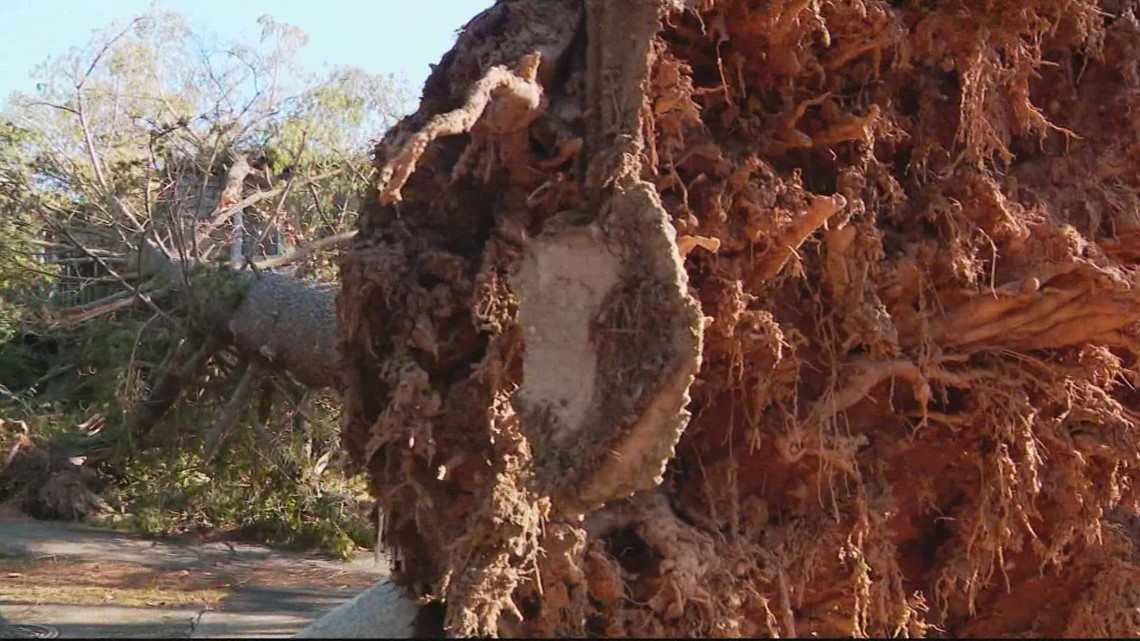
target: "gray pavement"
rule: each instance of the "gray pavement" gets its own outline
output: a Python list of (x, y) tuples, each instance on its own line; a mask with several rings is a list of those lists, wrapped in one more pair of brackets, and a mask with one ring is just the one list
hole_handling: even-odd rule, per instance
[[(182, 605), (171, 607), (131, 606), (113, 602), (93, 603), (29, 602), (27, 598), (11, 599), (0, 595), (0, 638), (44, 638), (54, 630), (62, 638), (166, 638), (289, 637), (302, 629), (313, 620), (386, 576), (386, 567), (376, 564), (371, 554), (362, 554), (348, 562), (277, 551), (259, 545), (220, 543), (177, 543), (149, 541), (129, 534), (54, 522), (0, 518), (0, 561), (83, 563), (88, 573), (92, 563), (143, 568), (166, 572), (216, 574), (234, 579), (225, 597), (214, 606)], [(0, 592), (6, 578), (0, 574)], [(48, 632), (33, 626), (45, 626)]]

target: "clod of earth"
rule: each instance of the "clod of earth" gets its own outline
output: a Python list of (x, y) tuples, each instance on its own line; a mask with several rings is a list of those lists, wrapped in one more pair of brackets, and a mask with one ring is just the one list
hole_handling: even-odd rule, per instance
[(874, 0), (502, 0), (469, 23), (427, 82), (419, 110), (396, 126), (375, 149), (379, 180), (344, 265), (338, 309), (345, 392), (345, 440), (386, 514), (384, 538), (396, 550), (396, 582), (407, 594), (443, 604), (422, 615), (454, 635), (1140, 636), (1140, 395), (1140, 290), (1135, 263), (1140, 254), (1140, 25), (1134, 0), (884, 1)]

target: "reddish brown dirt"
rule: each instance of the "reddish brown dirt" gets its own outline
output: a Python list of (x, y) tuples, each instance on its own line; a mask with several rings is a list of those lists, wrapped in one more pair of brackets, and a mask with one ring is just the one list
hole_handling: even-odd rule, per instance
[[(455, 634), (733, 635), (1140, 636), (1140, 523), (1138, 519), (1140, 327), (1140, 213), (1140, 27), (1133, 2), (1105, 0), (918, 1), (836, 0), (556, 1), (502, 1), (472, 21), (425, 85), (422, 105), (376, 148), (381, 179), (344, 269), (340, 308), (348, 381), (345, 438), (388, 516), (386, 536), (405, 561), (398, 579), (412, 590), (446, 598), (448, 631)], [(611, 232), (621, 224), (613, 203), (648, 182), (673, 226), (692, 298), (701, 306), (700, 369), (689, 391), (688, 420), (659, 487), (646, 491), (638, 462), (632, 498), (607, 495), (604, 508), (574, 500), (609, 452), (628, 442), (649, 406), (641, 400), (594, 417), (596, 429), (571, 446), (552, 448), (549, 427), (518, 404), (528, 338), (517, 317), (522, 291), (513, 276), (539, 236), (572, 225)], [(659, 391), (666, 349), (637, 335), (614, 347), (596, 332), (597, 380), (616, 381), (639, 352), (648, 385)], [(658, 329), (674, 316), (642, 299), (631, 278), (615, 298)], [(614, 21), (615, 1), (630, 13)]]

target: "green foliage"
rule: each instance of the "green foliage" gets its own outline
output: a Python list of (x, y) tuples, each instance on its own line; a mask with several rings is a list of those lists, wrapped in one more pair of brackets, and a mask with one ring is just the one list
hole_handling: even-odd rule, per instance
[[(202, 213), (211, 214), (200, 185), (224, 175), (234, 155), (267, 155), (274, 180), (287, 169), (300, 180), (292, 188), (247, 210), (247, 219), (281, 231), (287, 247), (351, 229), (370, 169), (369, 144), (408, 109), (410, 94), (392, 79), (344, 67), (310, 75), (297, 64), (297, 52), (308, 40), (301, 30), (263, 15), (257, 43), (226, 42), (191, 30), (178, 14), (154, 12), (100, 34), (90, 44), (45, 62), (36, 73), (44, 80), (34, 95), (14, 95), (0, 119), (0, 446), (12, 442), (25, 423), (39, 448), (63, 456), (97, 433), (108, 453), (97, 469), (107, 479), (115, 524), (153, 534), (206, 528), (235, 529), (270, 542), (342, 553), (372, 540), (370, 523), (362, 511), (363, 488), (341, 470), (335, 399), (309, 394), (283, 378), (268, 418), (248, 407), (214, 461), (203, 458), (205, 435), (236, 387), (233, 355), (213, 359), (201, 380), (188, 381), (178, 402), (150, 432), (162, 446), (144, 448), (126, 428), (129, 417), (174, 363), (176, 348), (192, 334), (223, 333), (226, 311), (240, 305), (250, 271), (216, 260), (227, 241), (194, 235)], [(142, 238), (153, 239), (187, 262), (192, 285), (171, 293), (171, 282), (148, 282), (151, 307), (137, 304), (94, 315), (75, 325), (50, 322), (125, 299), (126, 286), (142, 286), (133, 249)], [(298, 275), (321, 278), (336, 276), (331, 256), (311, 260)]]
[[(101, 430), (113, 453), (97, 467), (110, 486), (103, 494), (115, 511), (98, 519), (105, 524), (153, 536), (204, 530), (232, 530), (245, 537), (291, 548), (316, 549), (342, 556), (373, 541), (363, 480), (347, 477), (340, 458), (337, 399), (305, 393), (298, 398), (279, 399), (282, 410), (271, 413), (268, 423), (261, 425), (251, 408), (244, 414), (214, 461), (203, 460), (205, 433), (236, 384), (216, 371), (211, 372), (205, 389), (175, 407), (155, 429), (163, 448), (135, 448), (123, 425), (131, 407), (122, 404), (141, 400), (143, 379), (135, 369), (121, 367), (126, 362), (161, 364), (178, 337), (157, 331), (142, 343), (135, 343), (142, 318), (120, 319), (86, 333), (72, 333), (37, 341), (11, 340), (0, 343), (0, 368), (8, 394), (0, 398), (0, 445), (10, 445), (18, 435), (20, 421), (26, 422), (37, 445), (47, 452), (66, 452), (87, 437), (82, 425), (97, 415), (107, 419)], [(30, 385), (65, 360), (74, 364), (74, 371), (52, 379), (38, 389)]]
[[(222, 41), (210, 35), (192, 32), (178, 14), (157, 12), (141, 16), (125, 28), (110, 28), (87, 46), (47, 61), (36, 73), (45, 80), (36, 95), (14, 94), (5, 115), (12, 125), (35, 139), (25, 146), (26, 185), (38, 185), (36, 198), (76, 200), (96, 205), (81, 214), (84, 221), (108, 225), (120, 224), (115, 208), (105, 209), (87, 140), (93, 141), (111, 193), (137, 213), (138, 221), (175, 240), (183, 239), (171, 226), (171, 213), (156, 209), (156, 200), (163, 190), (186, 179), (178, 206), (193, 209), (198, 205), (185, 191), (203, 174), (223, 174), (231, 152), (268, 155), (273, 176), (290, 167), (294, 176), (323, 175), (313, 188), (303, 184), (285, 194), (281, 202), (265, 202), (259, 216), (274, 218), (276, 227), (291, 229), (290, 243), (344, 231), (353, 225), (359, 197), (370, 169), (369, 141), (377, 137), (410, 107), (410, 92), (393, 78), (353, 68), (337, 68), (309, 74), (297, 64), (297, 53), (308, 41), (303, 31), (265, 16), (259, 19), (261, 38), (256, 44)], [(85, 136), (76, 112), (82, 107), (90, 136)], [(105, 52), (93, 68), (90, 63), (108, 42)], [(75, 85), (82, 84), (82, 101), (76, 96)]]
[(208, 268), (200, 267), (192, 272), (189, 279), (190, 285), (180, 291), (179, 296), (172, 302), (172, 308), (179, 317), (185, 318), (202, 333), (228, 332), (225, 323), (232, 313), (240, 306), (252, 276), (249, 272), (236, 270), (227, 261)]
[(12, 339), (10, 335), (0, 345), (0, 372), (3, 372), (0, 382), (6, 389), (25, 389), (32, 386), (36, 380), (48, 370), (47, 360), (44, 355), (31, 348), (22, 341)]
[(44, 277), (51, 277), (54, 267), (37, 265), (35, 249), (25, 231), (30, 225), (27, 214), (20, 208), (20, 201), (27, 178), (26, 166), (24, 159), (27, 147), (34, 138), (33, 132), (17, 127), (8, 121), (0, 121), (0, 340), (7, 340), (12, 336), (25, 311), (19, 300), (44, 283)]
[[(318, 549), (342, 556), (372, 541), (371, 527), (364, 506), (368, 503), (360, 480), (350, 480), (335, 469), (324, 470), (316, 482), (307, 481), (321, 455), (339, 448), (335, 432), (319, 428), (334, 426), (335, 416), (322, 417), (322, 425), (308, 425), (306, 430), (274, 432), (278, 435), (274, 456), (282, 462), (269, 462), (253, 431), (246, 426), (231, 437), (218, 459), (208, 464), (202, 461), (202, 431), (179, 435), (178, 447), (140, 452), (114, 467), (118, 477), (111, 503), (121, 506), (119, 513), (105, 520), (149, 534), (164, 534), (196, 530), (233, 529), (248, 537), (286, 547)], [(172, 423), (205, 419), (182, 410)], [(306, 447), (323, 454), (305, 457)]]

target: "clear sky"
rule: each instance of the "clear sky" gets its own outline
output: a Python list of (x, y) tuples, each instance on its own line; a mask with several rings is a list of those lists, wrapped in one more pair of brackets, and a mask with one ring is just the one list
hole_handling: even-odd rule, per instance
[(35, 83), (29, 72), (48, 57), (66, 53), (71, 47), (86, 45), (94, 35), (116, 21), (123, 23), (153, 6), (181, 13), (193, 28), (255, 44), (261, 32), (256, 18), (268, 13), (277, 21), (297, 26), (309, 35), (309, 43), (300, 53), (300, 59), (314, 70), (325, 64), (357, 66), (374, 73), (404, 73), (417, 94), (429, 71), (428, 64), (436, 62), (453, 44), (456, 31), (494, 0), (157, 0), (0, 0), (0, 104), (14, 91), (34, 91)]

